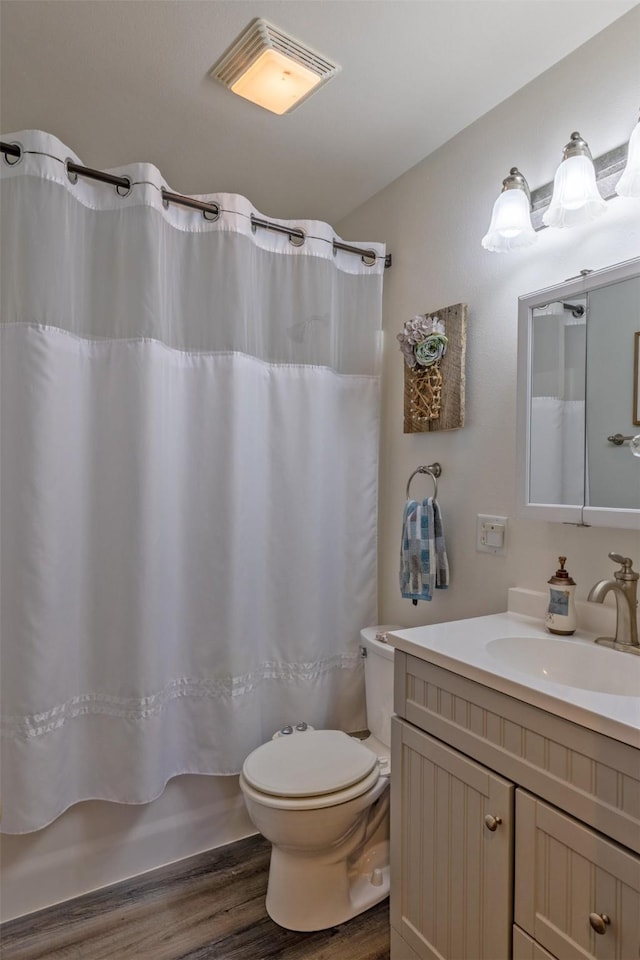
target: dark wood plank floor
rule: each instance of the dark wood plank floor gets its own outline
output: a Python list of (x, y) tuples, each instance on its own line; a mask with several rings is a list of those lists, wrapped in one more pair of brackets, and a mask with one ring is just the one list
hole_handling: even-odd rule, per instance
[(388, 900), (344, 924), (323, 932), (301, 933), (285, 930), (271, 921), (264, 908), (270, 846), (262, 837), (251, 837), (130, 880), (4, 924), (0, 929), (0, 955), (3, 960), (272, 960), (389, 960), (389, 923)]

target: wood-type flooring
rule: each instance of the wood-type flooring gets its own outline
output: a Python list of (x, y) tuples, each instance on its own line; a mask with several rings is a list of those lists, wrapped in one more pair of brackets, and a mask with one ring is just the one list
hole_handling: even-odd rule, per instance
[(285, 930), (268, 918), (264, 904), (268, 873), (270, 846), (261, 836), (254, 836), (9, 922), (0, 927), (0, 957), (4, 960), (273, 960), (389, 960), (389, 915), (388, 899), (345, 924), (320, 932), (302, 933)]

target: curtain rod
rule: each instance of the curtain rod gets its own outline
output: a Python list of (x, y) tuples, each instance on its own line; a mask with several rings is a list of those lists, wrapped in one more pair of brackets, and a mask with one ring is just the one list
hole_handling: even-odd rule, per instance
[[(77, 164), (67, 159), (65, 166), (69, 178), (75, 183), (80, 176), (114, 186), (117, 192), (121, 190), (127, 191), (120, 195), (125, 196), (129, 193), (133, 185), (130, 178), (115, 175)], [(165, 206), (171, 203), (202, 212), (203, 218), (212, 222), (218, 219), (222, 211), (218, 204), (202, 201), (161, 188), (162, 199)], [(287, 235), (293, 244), (302, 245), (307, 237), (302, 229), (289, 227), (256, 217), (252, 213), (251, 218), (252, 230), (260, 228)], [(375, 251), (357, 247), (342, 242), (334, 238), (332, 242), (334, 251), (340, 250), (344, 252), (360, 255), (363, 262), (368, 265), (373, 265), (377, 258)], [(39, 151), (24, 151), (19, 144), (0, 141), (0, 152), (4, 153), (5, 159), (10, 156), (17, 158), (16, 163), (22, 158), (23, 153), (39, 153)], [(388, 253), (385, 257), (385, 269), (392, 266), (392, 255)]]

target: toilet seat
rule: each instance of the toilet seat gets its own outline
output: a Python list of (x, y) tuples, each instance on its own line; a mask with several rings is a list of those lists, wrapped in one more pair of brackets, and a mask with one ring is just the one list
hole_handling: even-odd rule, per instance
[[(367, 777), (346, 789), (321, 795), (292, 798), (267, 794), (253, 788), (241, 773), (239, 778), (241, 789), (246, 798), (250, 798), (264, 806), (275, 810), (310, 811), (333, 807), (346, 803), (365, 794), (377, 785), (381, 777), (381, 773), (377, 767)], [(383, 777), (387, 782), (389, 778)]]
[(246, 758), (242, 771), (243, 783), (266, 804), (274, 807), (303, 809), (334, 805), (361, 795), (377, 782), (379, 775), (378, 758), (371, 750), (341, 731), (329, 730), (314, 730), (299, 736), (285, 737), (270, 741), (257, 748)]

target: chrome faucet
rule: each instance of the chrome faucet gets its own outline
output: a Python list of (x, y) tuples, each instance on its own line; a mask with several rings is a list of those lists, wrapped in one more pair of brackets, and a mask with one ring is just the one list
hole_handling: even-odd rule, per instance
[(587, 600), (602, 603), (608, 592), (613, 592), (616, 600), (617, 620), (615, 638), (600, 637), (594, 642), (622, 651), (640, 655), (640, 649), (636, 611), (637, 607), (637, 586), (640, 574), (632, 569), (633, 560), (614, 553), (607, 554), (611, 560), (622, 565), (620, 570), (615, 571), (613, 579), (599, 581), (591, 588)]

